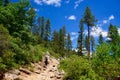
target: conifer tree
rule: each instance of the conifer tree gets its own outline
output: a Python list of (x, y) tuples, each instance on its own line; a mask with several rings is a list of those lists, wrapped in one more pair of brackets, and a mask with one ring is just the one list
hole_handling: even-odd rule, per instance
[(87, 25), (88, 29), (88, 57), (90, 61), (90, 27), (94, 26), (94, 22), (96, 21), (95, 17), (93, 16), (90, 9), (88, 8), (90, 7), (86, 7), (86, 8), (83, 18), (84, 23)]
[(103, 41), (103, 37), (101, 33), (99, 35), (99, 44), (101, 44), (105, 41)]
[(80, 55), (84, 55), (82, 54), (83, 42), (83, 38), (84, 40), (83, 34), (84, 30), (83, 21), (81, 18), (80, 23), (79, 27), (80, 29), (78, 40), (78, 54)]
[(32, 33), (33, 31), (31, 30), (35, 29), (35, 17), (36, 19), (35, 15), (36, 16), (34, 8), (30, 8), (30, 10), (28, 12), (29, 17), (28, 18), (29, 23), (31, 31)]
[(41, 22), (41, 35), (42, 41), (44, 38), (45, 30), (44, 21), (45, 23), (44, 18), (42, 15)]
[(0, 0), (0, 8), (3, 4), (3, 0)]
[(4, 0), (4, 6), (7, 6), (9, 4), (9, 0)]
[(85, 47), (87, 50), (88, 52), (88, 36), (86, 34), (84, 42)]
[(64, 56), (65, 55), (64, 52), (66, 44), (66, 39), (65, 41), (66, 33), (66, 29), (64, 25), (59, 31), (59, 48), (61, 56)]
[(110, 24), (108, 33), (108, 37), (112, 40), (110, 41), (111, 47), (111, 51), (113, 55), (115, 58), (119, 56), (120, 56), (119, 51), (120, 53), (120, 47), (119, 49), (120, 43), (120, 38), (117, 27), (111, 24)]
[(95, 45), (95, 41), (93, 36), (89, 37), (91, 38), (91, 49), (93, 53), (94, 51)]
[(45, 39), (44, 37), (45, 43), (46, 48), (47, 47), (50, 40), (51, 30), (50, 23), (50, 21), (51, 20), (47, 19), (45, 27)]
[(37, 20), (38, 26), (38, 34), (41, 35), (41, 18), (39, 16)]
[(111, 43), (116, 44), (119, 42), (119, 35), (117, 27), (111, 24), (110, 24), (108, 33), (108, 37), (111, 39)]
[[(70, 34), (68, 33), (67, 37), (67, 41), (65, 42), (67, 42), (66, 47), (67, 45), (67, 52), (69, 56), (69, 53), (72, 49), (72, 43)], [(66, 54), (66, 56), (67, 56), (67, 55)]]
[(47, 19), (45, 29), (45, 41), (49, 41), (50, 36), (51, 32), (50, 21), (51, 20)]
[(53, 51), (57, 53), (59, 53), (59, 33), (56, 31), (54, 31), (53, 34), (52, 43)]

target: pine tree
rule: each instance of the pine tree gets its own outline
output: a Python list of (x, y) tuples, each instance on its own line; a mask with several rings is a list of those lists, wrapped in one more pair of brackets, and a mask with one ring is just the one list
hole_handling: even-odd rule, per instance
[(30, 10), (28, 12), (29, 18), (28, 16), (28, 21), (30, 26), (31, 32), (35, 32), (32, 30), (35, 29), (35, 20), (36, 16), (34, 8), (30, 8)]
[(4, 6), (7, 6), (9, 4), (9, 0), (4, 0)]
[(93, 16), (90, 9), (88, 8), (90, 7), (86, 7), (86, 8), (83, 18), (84, 23), (87, 25), (88, 29), (88, 57), (90, 61), (90, 27), (94, 26), (94, 22), (96, 21), (95, 17)]
[(119, 56), (120, 56), (119, 51), (120, 53), (119, 45), (120, 47), (120, 38), (117, 27), (112, 25), (113, 24), (110, 24), (108, 33), (108, 37), (112, 40), (110, 41), (111, 47), (111, 52), (115, 58)]
[[(72, 50), (72, 43), (70, 34), (68, 32), (67, 38), (67, 42), (66, 40), (67, 44), (67, 52), (69, 56), (69, 52)], [(67, 55), (66, 54), (66, 56), (67, 56)]]
[(38, 34), (41, 35), (41, 18), (39, 16), (37, 20), (38, 26)]
[(83, 38), (84, 40), (83, 34), (84, 30), (83, 21), (81, 18), (80, 23), (80, 27), (79, 25), (80, 30), (78, 40), (78, 54), (80, 55), (84, 55), (82, 54), (83, 42)]
[(64, 56), (65, 55), (64, 52), (66, 44), (66, 39), (65, 41), (66, 33), (66, 29), (64, 25), (59, 31), (59, 48), (61, 56)]
[(91, 38), (91, 49), (93, 53), (94, 51), (95, 45), (95, 41), (93, 36), (89, 37)]
[(0, 0), (0, 6), (4, 5), (3, 4), (3, 0)]
[(51, 20), (47, 19), (45, 29), (45, 39), (44, 37), (45, 43), (46, 48), (48, 45), (49, 40), (50, 41), (51, 29), (50, 25), (50, 21)]
[(42, 41), (44, 38), (45, 30), (44, 21), (44, 17), (42, 15), (41, 22), (41, 35)]
[(45, 41), (49, 41), (50, 36), (51, 32), (50, 21), (51, 20), (47, 19), (45, 29)]
[(53, 32), (52, 44), (53, 50), (55, 53), (59, 53), (59, 33), (56, 31)]
[(87, 50), (88, 52), (88, 36), (86, 34), (84, 42), (85, 47)]
[(111, 43), (116, 44), (119, 42), (119, 35), (117, 27), (112, 25), (113, 24), (110, 24), (108, 33), (108, 37), (111, 39)]
[(103, 41), (103, 37), (101, 33), (99, 35), (99, 44), (101, 44), (105, 41)]

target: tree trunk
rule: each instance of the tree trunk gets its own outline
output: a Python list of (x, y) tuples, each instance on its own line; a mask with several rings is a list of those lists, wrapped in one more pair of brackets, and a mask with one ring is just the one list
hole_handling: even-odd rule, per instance
[(90, 26), (88, 24), (88, 58), (90, 61)]

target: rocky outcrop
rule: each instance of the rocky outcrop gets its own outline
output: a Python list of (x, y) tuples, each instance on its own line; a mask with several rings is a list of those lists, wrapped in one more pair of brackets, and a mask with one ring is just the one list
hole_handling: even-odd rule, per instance
[(5, 75), (4, 80), (63, 80), (62, 77), (63, 79), (64, 71), (60, 72), (57, 67), (58, 67), (59, 63), (59, 61), (52, 57), (49, 57), (49, 64), (48, 65), (44, 67), (44, 58), (42, 62), (35, 63), (31, 63), (32, 68), (32, 72), (29, 68), (30, 67), (26, 68), (21, 68), (17, 70), (13, 70), (9, 72), (5, 73)]

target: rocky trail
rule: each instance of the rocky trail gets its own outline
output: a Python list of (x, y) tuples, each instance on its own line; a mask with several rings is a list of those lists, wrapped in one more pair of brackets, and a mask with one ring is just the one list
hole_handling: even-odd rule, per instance
[(5, 74), (4, 80), (64, 80), (62, 79), (63, 77), (64, 72), (62, 71), (61, 73), (58, 69), (59, 61), (52, 57), (49, 59), (49, 63), (46, 68), (45, 66), (44, 68), (44, 61), (37, 63), (33, 63), (31, 64), (32, 68), (26, 67), (28, 68), (21, 68), (17, 70), (13, 70), (6, 73)]

